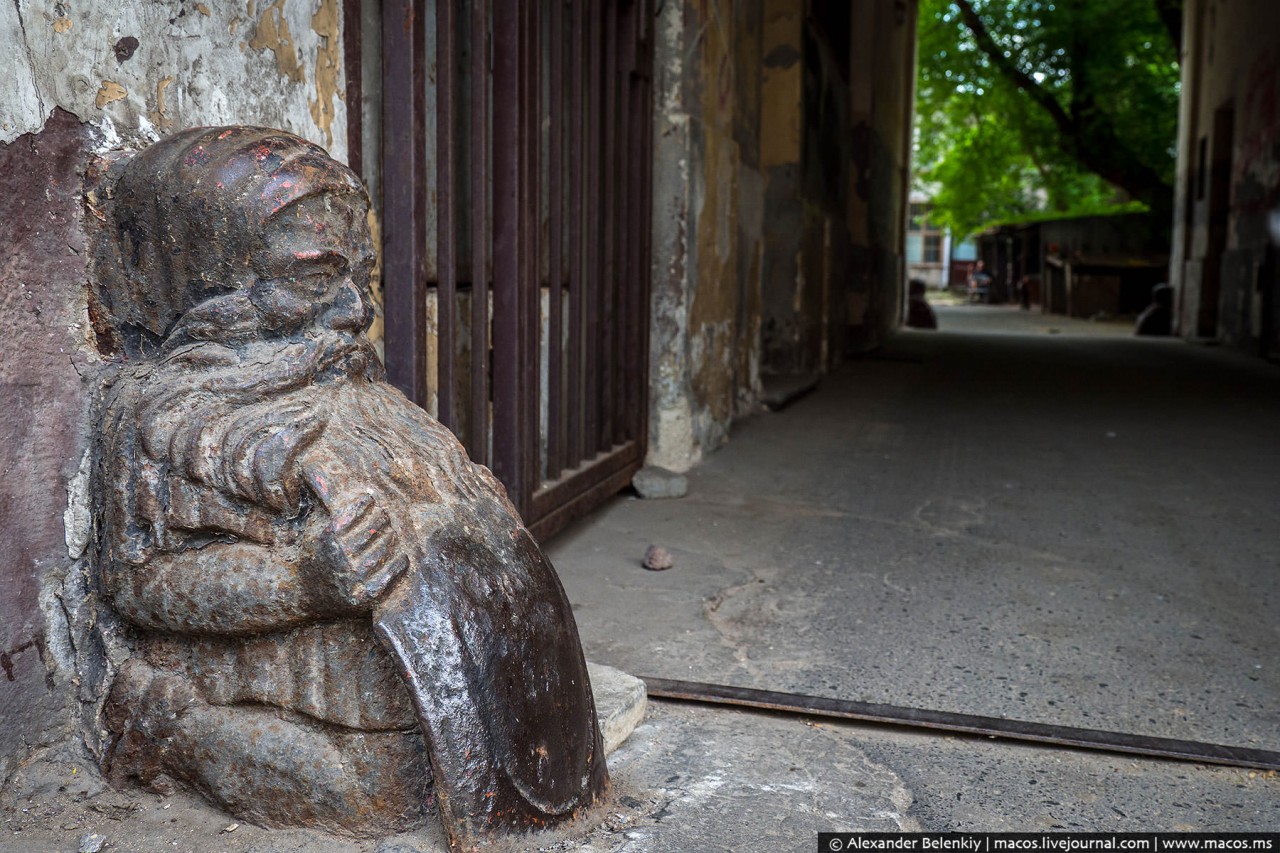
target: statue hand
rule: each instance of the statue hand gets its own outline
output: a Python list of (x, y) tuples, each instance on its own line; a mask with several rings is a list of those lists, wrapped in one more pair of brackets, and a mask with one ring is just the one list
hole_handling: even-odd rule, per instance
[(399, 539), (385, 510), (378, 506), (372, 494), (361, 494), (342, 506), (335, 508), (316, 545), (316, 550), (327, 568), (341, 600), (350, 605), (362, 607), (376, 600), (408, 567), (408, 559), (399, 546)]

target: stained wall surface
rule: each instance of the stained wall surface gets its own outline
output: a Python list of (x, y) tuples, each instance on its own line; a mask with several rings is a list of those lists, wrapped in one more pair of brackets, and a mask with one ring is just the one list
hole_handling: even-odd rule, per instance
[(755, 409), (768, 374), (824, 373), (851, 352), (877, 346), (899, 319), (914, 57), (915, 3), (908, 0), (687, 0), (682, 4), (662, 4), (656, 27), (655, 179), (649, 463), (683, 471), (726, 440), (732, 420)]
[(0, 180), (0, 518), (0, 782), (34, 749), (63, 739), (76, 728), (77, 686), (86, 649), (76, 650), (78, 609), (83, 607), (83, 552), (90, 525), (85, 489), (90, 410), (104, 363), (96, 348), (89, 311), (84, 218), (94, 213), (84, 200), (84, 176), (99, 151), (142, 146), (186, 126), (232, 123), (282, 127), (324, 145), (340, 160), (347, 154), (340, 0), (205, 0), (198, 2), (37, 3), (21, 0), (0, 6)]
[(682, 472), (726, 440), (732, 419), (754, 408), (759, 390), (759, 308), (765, 201), (760, 161), (762, 0), (692, 0), (662, 5), (656, 24), (655, 74), (653, 267), (652, 271), (649, 462)]
[(1178, 333), (1185, 337), (1218, 338), (1243, 351), (1274, 356), (1280, 348), (1280, 265), (1269, 220), (1280, 205), (1280, 7), (1268, 0), (1188, 0), (1184, 10), (1183, 73), (1173, 247), (1169, 281), (1178, 289)]

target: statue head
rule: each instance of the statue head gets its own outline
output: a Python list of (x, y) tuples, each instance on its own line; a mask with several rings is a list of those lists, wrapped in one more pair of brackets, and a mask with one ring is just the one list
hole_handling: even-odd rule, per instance
[(126, 352), (136, 354), (192, 339), (231, 343), (294, 335), (313, 327), (354, 334), (364, 330), (372, 318), (367, 289), (373, 254), (367, 226), (367, 196), (358, 178), (317, 146), (283, 131), (247, 127), (191, 128), (163, 139), (143, 152), (112, 167), (106, 179), (107, 215), (95, 252), (102, 301)]

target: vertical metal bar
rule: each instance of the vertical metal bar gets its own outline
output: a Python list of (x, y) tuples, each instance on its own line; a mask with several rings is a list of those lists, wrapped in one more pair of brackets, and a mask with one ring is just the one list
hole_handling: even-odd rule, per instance
[(348, 0), (343, 5), (342, 33), (345, 80), (345, 100), (347, 107), (347, 122), (346, 129), (348, 157), (347, 163), (354, 173), (363, 178), (363, 104), (362, 91), (363, 59), (361, 47), (362, 43), (362, 14), (363, 0)]
[(602, 140), (601, 133), (602, 69), (601, 46), (602, 25), (600, 3), (590, 3), (587, 80), (586, 121), (587, 148), (585, 160), (587, 181), (585, 202), (588, 230), (587, 249), (587, 273), (584, 279), (585, 345), (584, 362), (584, 458), (594, 457), (600, 446), (600, 360), (599, 297), (603, 272), (601, 207), (602, 195), (601, 168)]
[(643, 312), (640, 296), (643, 289), (643, 233), (646, 227), (643, 215), (645, 206), (644, 191), (644, 138), (646, 134), (643, 75), (640, 68), (639, 21), (642, 4), (641, 0), (631, 3), (625, 40), (629, 56), (628, 73), (623, 83), (627, 93), (628, 111), (626, 201), (625, 225), (622, 231), (627, 240), (624, 264), (625, 274), (622, 320), (624, 324), (623, 358), (620, 368), (623, 374), (622, 407), (619, 418), (621, 430), (615, 440), (620, 443), (637, 437), (637, 421), (641, 414), (639, 382), (644, 374), (644, 363), (639, 358), (642, 348), (640, 323)]
[(386, 0), (383, 21), (383, 57), (384, 269), (385, 352), (388, 380), (421, 407), (427, 403), (425, 319), (426, 291), (424, 253), (426, 243), (424, 94), (425, 30), (421, 23), (424, 0)]
[(582, 458), (583, 434), (582, 398), (583, 300), (585, 248), (584, 243), (584, 141), (585, 133), (584, 110), (584, 82), (586, 74), (584, 54), (586, 34), (584, 3), (595, 0), (576, 0), (572, 6), (571, 63), (570, 77), (571, 83), (569, 119), (569, 338), (567, 346), (566, 467), (575, 468)]
[(523, 514), (529, 514), (531, 496), (539, 481), (540, 441), (539, 412), (542, 391), (541, 380), (540, 336), (542, 329), (540, 314), (540, 279), (541, 257), (539, 238), (541, 207), (539, 189), (541, 162), (540, 150), (541, 94), (541, 17), (539, 0), (524, 0), (521, 52), (522, 94), (521, 102), (522, 138), (520, 147), (522, 170), (522, 192), (519, 201), (521, 216), (521, 249), (524, 261), (520, 291), (523, 301), (521, 307), (522, 349), (516, 363), (521, 369), (518, 389), (522, 420), (519, 446), (523, 489), (521, 508)]
[(490, 430), (489, 423), (489, 283), (488, 243), (490, 228), (488, 213), (489, 167), (489, 41), (488, 0), (474, 0), (471, 4), (471, 45), (470, 54), (471, 108), (469, 140), (471, 155), (471, 365), (471, 409), (468, 446), (472, 459), (481, 464), (489, 463)]
[(521, 327), (520, 290), (523, 277), (520, 228), (521, 136), (520, 0), (494, 0), (493, 35), (493, 212), (494, 342), (493, 471), (506, 486), (513, 503), (521, 509), (526, 487), (520, 465), (520, 344)]
[(561, 424), (562, 358), (563, 199), (563, 63), (564, 0), (550, 0), (550, 69), (548, 114), (550, 118), (548, 172), (549, 211), (548, 234), (548, 315), (547, 462), (546, 479), (555, 480), (562, 469), (563, 452), (562, 448), (563, 432)]
[(455, 178), (456, 166), (456, 119), (457, 103), (456, 80), (456, 38), (453, 0), (437, 0), (436, 4), (437, 170), (437, 264), (438, 268), (437, 307), (438, 328), (437, 335), (437, 411), (440, 422), (450, 429), (457, 431), (458, 421), (455, 408), (457, 306), (457, 267), (456, 260), (457, 234)]
[(626, 0), (617, 4), (621, 8), (616, 26), (617, 61), (615, 67), (617, 99), (616, 114), (617, 190), (613, 203), (615, 222), (615, 271), (613, 277), (616, 309), (612, 313), (614, 347), (612, 360), (614, 377), (613, 398), (613, 428), (610, 440), (614, 446), (626, 440), (630, 415), (628, 396), (631, 379), (630, 363), (631, 343), (629, 335), (633, 321), (633, 311), (629, 298), (632, 291), (630, 284), (635, 273), (630, 251), (638, 223), (633, 215), (638, 198), (631, 177), (634, 165), (636, 125), (632, 117), (631, 91), (635, 57), (635, 26), (636, 0)]
[(645, 33), (643, 65), (644, 71), (644, 83), (639, 100), (643, 117), (641, 121), (639, 162), (641, 171), (639, 196), (641, 200), (639, 229), (640, 241), (639, 263), (635, 265), (640, 278), (639, 290), (636, 294), (635, 324), (639, 334), (639, 344), (636, 348), (636, 393), (639, 400), (636, 404), (636, 440), (639, 444), (641, 459), (649, 442), (649, 291), (653, 273), (653, 61), (654, 40), (652, 4), (647, 0), (641, 0), (640, 23)]
[(598, 371), (600, 379), (600, 431), (597, 450), (606, 450), (612, 446), (615, 408), (616, 286), (617, 271), (617, 201), (618, 197), (617, 174), (619, 166), (617, 98), (619, 55), (617, 34), (618, 2), (604, 3), (604, 54), (600, 69), (604, 97), (602, 107), (603, 150), (602, 154), (603, 184), (601, 227), (603, 232), (603, 258), (599, 283), (600, 303), (600, 343)]

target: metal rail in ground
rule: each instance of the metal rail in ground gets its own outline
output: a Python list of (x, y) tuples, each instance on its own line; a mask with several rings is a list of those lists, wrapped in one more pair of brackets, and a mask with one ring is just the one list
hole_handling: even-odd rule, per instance
[(1081, 749), (1137, 755), (1154, 758), (1269, 770), (1280, 770), (1280, 753), (1257, 749), (972, 715), (722, 685), (643, 677), (650, 698), (730, 706), (818, 717), (868, 722), (1048, 744)]

